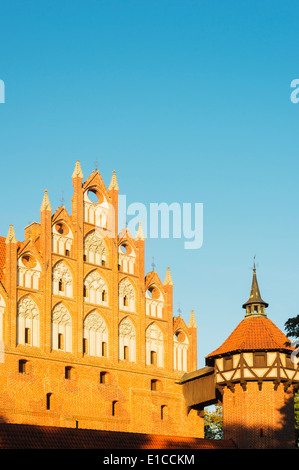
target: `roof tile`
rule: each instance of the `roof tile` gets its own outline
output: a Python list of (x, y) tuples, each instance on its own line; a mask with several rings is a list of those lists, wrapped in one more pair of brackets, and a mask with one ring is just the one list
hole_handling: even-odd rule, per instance
[(291, 351), (294, 349), (285, 345), (291, 342), (286, 336), (269, 318), (260, 316), (249, 316), (244, 318), (220, 347), (205, 357), (211, 357), (244, 350), (282, 350)]
[(0, 449), (226, 449), (231, 449), (236, 447), (232, 440), (214, 440), (173, 436), (154, 435), (123, 432), (84, 429), (66, 428), (20, 424), (0, 423)]

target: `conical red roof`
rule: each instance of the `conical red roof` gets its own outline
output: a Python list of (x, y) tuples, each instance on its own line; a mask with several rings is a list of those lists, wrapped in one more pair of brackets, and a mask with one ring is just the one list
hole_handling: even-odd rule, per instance
[(270, 319), (265, 316), (256, 316), (252, 315), (244, 318), (220, 347), (208, 355), (207, 358), (212, 357), (219, 356), (239, 351), (262, 350), (284, 350), (289, 353), (295, 349), (290, 347), (291, 342), (287, 337)]

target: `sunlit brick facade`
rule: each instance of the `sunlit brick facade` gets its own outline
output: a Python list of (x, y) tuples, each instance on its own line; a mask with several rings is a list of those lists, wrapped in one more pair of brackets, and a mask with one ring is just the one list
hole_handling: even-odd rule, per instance
[(71, 215), (62, 205), (53, 214), (47, 190), (42, 201), (40, 222), (34, 222), (25, 228), (25, 241), (17, 241), (12, 225), (6, 238), (0, 237), (0, 332), (3, 352), (0, 364), (0, 418), (5, 422), (134, 432), (203, 437), (203, 418), (195, 411), (187, 412), (181, 386), (176, 383), (184, 373), (196, 369), (197, 348), (196, 339), (197, 328), (193, 312), (187, 327), (182, 317), (173, 317), (173, 284), (169, 267), (163, 283), (155, 271), (145, 274), (144, 259), (145, 241), (140, 224), (134, 239), (126, 228), (118, 232), (118, 185), (114, 172), (108, 190), (99, 172), (95, 170), (84, 183), (80, 165), (77, 161), (72, 178), (74, 188)]

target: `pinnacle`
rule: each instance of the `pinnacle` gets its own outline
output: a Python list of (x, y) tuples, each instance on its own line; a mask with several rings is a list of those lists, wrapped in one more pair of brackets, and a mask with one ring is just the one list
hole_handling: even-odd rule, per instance
[(141, 222), (139, 222), (138, 229), (136, 235), (135, 240), (143, 240), (145, 239), (143, 231)]
[(48, 192), (46, 189), (44, 192), (44, 196), (42, 204), (40, 210), (42, 211), (47, 210), (51, 211), (51, 207), (49, 199)]
[(6, 243), (17, 243), (16, 236), (15, 238), (15, 233), (13, 225), (11, 223), (6, 240)]
[(118, 191), (119, 189), (116, 176), (116, 172), (114, 169), (111, 181), (109, 187), (109, 191), (113, 189), (113, 190), (117, 190)]
[(167, 267), (167, 270), (164, 282), (164, 285), (173, 285), (173, 282), (170, 271), (170, 267)]
[(191, 310), (191, 313), (188, 325), (188, 328), (197, 328), (197, 325), (194, 313), (194, 310)]
[(77, 160), (75, 166), (74, 172), (73, 173), (72, 178), (77, 178), (75, 177), (83, 178), (83, 174), (81, 168), (79, 160)]

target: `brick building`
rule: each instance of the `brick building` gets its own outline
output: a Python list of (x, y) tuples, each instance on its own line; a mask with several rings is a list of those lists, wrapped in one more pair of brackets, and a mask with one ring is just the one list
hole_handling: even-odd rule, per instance
[(0, 365), (0, 418), (2, 422), (55, 427), (95, 429), (126, 432), (203, 437), (203, 417), (194, 409), (187, 414), (181, 387), (177, 382), (184, 373), (196, 369), (197, 355), (197, 328), (193, 312), (187, 327), (182, 317), (173, 317), (173, 281), (168, 267), (163, 283), (155, 271), (145, 274), (144, 261), (145, 242), (141, 224), (134, 239), (126, 228), (118, 232), (118, 187), (115, 171), (108, 190), (98, 171), (94, 171), (84, 183), (80, 162), (76, 162), (73, 178), (72, 214), (62, 205), (52, 214), (49, 197), (46, 190), (41, 207), (40, 222), (34, 222), (25, 228), (25, 241), (17, 241), (12, 224), (6, 238), (0, 236), (0, 339), (3, 347)]

